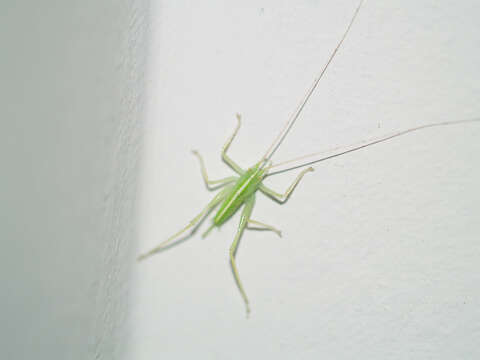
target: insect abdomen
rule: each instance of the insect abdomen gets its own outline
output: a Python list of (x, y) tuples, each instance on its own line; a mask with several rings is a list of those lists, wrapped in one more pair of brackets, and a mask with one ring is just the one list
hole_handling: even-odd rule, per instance
[(235, 183), (231, 192), (223, 202), (213, 221), (216, 226), (220, 226), (225, 222), (238, 210), (248, 197), (252, 195), (257, 189), (263, 178), (265, 171), (259, 168), (258, 163), (256, 166), (247, 170)]

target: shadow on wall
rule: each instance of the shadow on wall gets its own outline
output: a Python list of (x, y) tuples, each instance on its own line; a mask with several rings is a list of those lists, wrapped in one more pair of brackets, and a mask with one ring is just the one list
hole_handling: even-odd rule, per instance
[(129, 310), (130, 274), (136, 249), (135, 199), (143, 117), (145, 59), (148, 30), (147, 17), (149, 4), (147, 0), (123, 1), (88, 1), (78, 2), (45, 2), (39, 3), (9, 2), (0, 4), (0, 36), (3, 47), (1, 94), (2, 98), (0, 132), (3, 195), (0, 206), (2, 254), (10, 254), (3, 259), (1, 307), (4, 314), (1, 337), (2, 359), (63, 359), (110, 358), (121, 359), (128, 345), (125, 328)]

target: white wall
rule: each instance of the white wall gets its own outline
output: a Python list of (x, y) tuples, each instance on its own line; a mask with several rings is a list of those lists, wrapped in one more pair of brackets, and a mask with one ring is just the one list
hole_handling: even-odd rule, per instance
[(0, 359), (124, 359), (128, 343), (131, 273), (136, 246), (135, 197), (141, 139), (147, 1), (7, 1), (0, 2), (0, 42), (1, 46), (0, 87), (0, 184), (1, 294)]
[[(72, 359), (243, 358), (388, 358), (478, 358), (480, 306), (479, 181), (480, 125), (432, 129), (317, 165), (316, 172), (307, 176), (284, 207), (258, 196), (254, 217), (283, 229), (283, 239), (267, 232), (246, 232), (237, 254), (239, 270), (252, 306), (251, 318), (246, 321), (243, 304), (232, 277), (227, 254), (239, 218), (202, 240), (199, 234), (138, 266), (133, 258), (185, 225), (213, 196), (204, 187), (192, 149), (201, 150), (213, 179), (232, 173), (219, 160), (219, 149), (235, 126), (235, 112), (244, 114), (243, 126), (230, 152), (244, 167), (253, 163), (266, 149), (338, 41), (356, 5), (356, 1), (288, 2), (271, 1), (217, 2), (158, 1), (149, 9), (145, 0), (130, 1), (2, 2), (0, 6), (0, 41), (2, 48), (0, 75), (0, 184), (1, 294), (2, 324), (0, 336), (0, 358)], [(277, 161), (430, 122), (480, 117), (479, 27), (477, 2), (420, 1), (366, 1), (348, 39), (289, 137), (275, 157)], [(295, 171), (266, 180), (272, 187), (283, 189), (294, 179)], [(143, 161), (141, 182), (137, 185), (140, 157)], [(145, 93), (147, 124), (142, 122)], [(141, 196), (140, 208), (135, 207), (137, 189)], [(142, 148), (142, 131), (146, 136), (146, 147)], [(148, 65), (144, 62), (148, 43)]]
[[(315, 172), (307, 176), (284, 207), (258, 196), (254, 217), (283, 229), (283, 239), (267, 232), (245, 232), (237, 256), (240, 274), (251, 301), (252, 314), (248, 321), (228, 263), (228, 251), (239, 218), (202, 240), (199, 234), (138, 266), (132, 359), (250, 359), (254, 358), (345, 359), (471, 359), (479, 357), (480, 261), (479, 124), (431, 129), (318, 165)], [(200, 149), (213, 179), (232, 173), (219, 160), (220, 147), (235, 126), (235, 112), (244, 114), (243, 126), (231, 149), (231, 156), (244, 166), (252, 165), (266, 149), (319, 70), (343, 32), (358, 1), (353, 0), (289, 2), (268, 0), (235, 2), (159, 1), (152, 10), (152, 30), (145, 154), (140, 214), (141, 251), (152, 247), (186, 224), (213, 197), (204, 187), (197, 162), (189, 150)], [(435, 121), (458, 120), (480, 115), (480, 64), (478, 15), (480, 8), (478, 1), (371, 1), (367, 1), (347, 40), (285, 144), (275, 156), (276, 161)], [(292, 172), (267, 180), (269, 185), (283, 190), (296, 174)]]

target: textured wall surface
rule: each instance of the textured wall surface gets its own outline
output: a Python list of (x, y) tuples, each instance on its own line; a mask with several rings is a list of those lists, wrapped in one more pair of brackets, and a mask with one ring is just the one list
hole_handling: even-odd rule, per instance
[(0, 2), (0, 41), (1, 45), (0, 90), (0, 237), (2, 246), (0, 268), (1, 296), (0, 359), (125, 359), (129, 323), (131, 269), (136, 246), (135, 199), (141, 139), (144, 84), (144, 68), (147, 1), (7, 1)]
[[(480, 125), (468, 125), (427, 130), (317, 165), (314, 173), (306, 176), (287, 204), (280, 206), (258, 195), (254, 217), (283, 229), (283, 239), (269, 232), (246, 232), (236, 255), (240, 273), (253, 309), (248, 321), (228, 263), (228, 251), (239, 217), (202, 240), (199, 233), (136, 267), (137, 285), (133, 327), (134, 343), (131, 359), (242, 359), (265, 358), (288, 359), (471, 359), (479, 357), (480, 321), (480, 195), (479, 188)], [(211, 198), (202, 181), (198, 165), (190, 150), (200, 149), (212, 179), (232, 174), (219, 159), (220, 148), (235, 126), (235, 112), (243, 113), (245, 122), (229, 153), (243, 166), (249, 166), (261, 156), (299, 101), (342, 34), (357, 4), (356, 0), (291, 2), (267, 0), (234, 2), (158, 1), (153, 11), (148, 104), (141, 209), (141, 250), (147, 250), (186, 224)], [(478, 1), (383, 1), (367, 0), (351, 33), (302, 116), (273, 161), (278, 161), (435, 121), (456, 120), (480, 116), (480, 38)], [(296, 171), (273, 177), (267, 181), (273, 188), (284, 189), (295, 176)]]

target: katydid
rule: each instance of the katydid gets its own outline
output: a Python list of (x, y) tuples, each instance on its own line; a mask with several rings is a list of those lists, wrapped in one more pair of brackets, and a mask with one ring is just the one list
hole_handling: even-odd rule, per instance
[[(272, 226), (251, 218), (257, 190), (280, 203), (286, 202), (297, 185), (306, 173), (314, 170), (310, 165), (328, 159), (361, 149), (414, 131), (431, 127), (457, 124), (480, 121), (480, 119), (475, 119), (433, 123), (412, 128), (342, 148), (333, 149), (327, 153), (315, 153), (284, 162), (272, 164), (271, 159), (293, 126), (345, 39), (356, 18), (363, 3), (361, 0), (354, 13), (343, 35), (324, 66), (295, 111), (261, 159), (246, 171), (227, 155), (227, 151), (238, 132), (241, 124), (241, 116), (237, 114), (237, 125), (232, 135), (228, 138), (221, 151), (222, 159), (237, 175), (217, 180), (209, 180), (202, 156), (197, 151), (193, 151), (194, 155), (198, 158), (203, 179), (209, 189), (223, 187), (196, 217), (192, 219), (186, 226), (149, 251), (139, 256), (137, 260), (142, 260), (164, 249), (188, 230), (194, 230), (201, 221), (205, 217), (218, 206), (220, 207), (213, 218), (211, 226), (202, 234), (203, 238), (215, 227), (220, 227), (226, 222), (243, 206), (239, 225), (229, 252), (230, 262), (237, 285), (246, 307), (247, 317), (250, 311), (249, 301), (239, 275), (235, 259), (236, 250), (240, 239), (245, 229), (252, 228), (272, 231), (281, 237), (281, 232)], [(305, 166), (310, 166), (300, 172), (290, 186), (281, 194), (263, 184), (264, 177), (299, 168)], [(274, 173), (269, 171), (274, 167), (300, 161), (304, 162)]]

